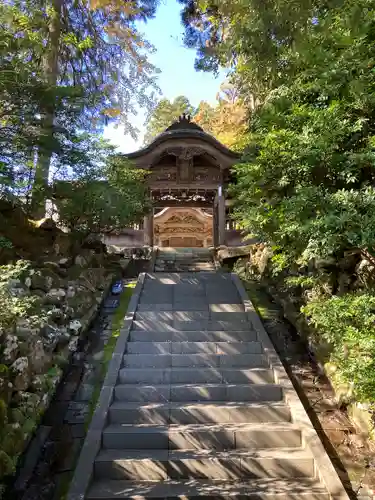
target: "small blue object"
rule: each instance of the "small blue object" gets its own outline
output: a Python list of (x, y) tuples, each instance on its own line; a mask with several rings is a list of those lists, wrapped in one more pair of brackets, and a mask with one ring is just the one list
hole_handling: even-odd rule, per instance
[(116, 295), (120, 294), (123, 290), (123, 283), (121, 281), (116, 281), (112, 287), (112, 294)]

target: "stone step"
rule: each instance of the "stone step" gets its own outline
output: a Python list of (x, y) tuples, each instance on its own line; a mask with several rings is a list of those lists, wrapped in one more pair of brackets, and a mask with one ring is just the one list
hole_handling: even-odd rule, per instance
[(246, 319), (242, 320), (225, 321), (219, 320), (209, 320), (206, 322), (204, 321), (198, 328), (194, 328), (196, 323), (202, 323), (202, 322), (188, 321), (174, 321), (174, 327), (178, 330), (182, 330), (187, 331), (204, 329), (208, 331), (224, 331), (228, 332), (237, 331), (247, 331), (252, 328), (250, 322)]
[(155, 293), (145, 294), (147, 293), (142, 293), (139, 300), (139, 304), (160, 304), (171, 303), (173, 302), (172, 298), (172, 294)]
[(159, 282), (153, 282), (149, 283), (147, 281), (141, 292), (141, 296), (152, 295), (173, 295), (173, 286), (175, 285), (164, 285)]
[(214, 401), (230, 402), (239, 401), (283, 401), (283, 392), (281, 386), (274, 384), (203, 384), (148, 385), (128, 384), (119, 384), (115, 386), (115, 399), (130, 402), (181, 402)]
[(247, 314), (248, 313), (236, 311), (231, 312), (229, 311), (210, 311), (144, 311), (136, 312), (135, 316), (135, 320), (138, 321), (152, 322), (157, 321), (166, 322), (175, 326), (181, 324), (178, 322), (187, 321), (198, 321), (219, 320), (231, 322), (234, 321), (248, 321)]
[(131, 368), (154, 368), (183, 367), (191, 368), (194, 367), (212, 367), (241, 368), (268, 367), (268, 361), (265, 355), (261, 354), (171, 354), (125, 354), (123, 358), (123, 366)]
[(164, 321), (152, 321), (134, 320), (132, 323), (132, 330), (143, 331), (151, 331), (156, 332), (154, 331), (165, 332), (175, 332), (176, 328), (172, 326), (172, 322)]
[(156, 259), (155, 264), (155, 271), (158, 272), (156, 266), (162, 268), (161, 272), (185, 272), (186, 268), (193, 268), (195, 267), (204, 271), (208, 271), (216, 268), (213, 262), (206, 259), (193, 258), (183, 259), (177, 259), (170, 260), (172, 259)]
[(231, 332), (220, 330), (207, 332), (199, 330), (197, 331), (183, 331), (179, 332), (173, 331), (153, 331), (137, 330), (135, 329), (130, 332), (130, 342), (200, 342), (249, 342), (258, 340), (256, 331), (252, 330), (244, 331), (231, 331)]
[(152, 482), (143, 481), (137, 482), (122, 480), (112, 480), (94, 481), (87, 494), (87, 500), (112, 500), (120, 498), (139, 499), (151, 498), (160, 500), (169, 499), (177, 499), (192, 500), (196, 498), (214, 498), (224, 500), (235, 499), (260, 500), (330, 500), (330, 496), (325, 487), (315, 479), (287, 479), (262, 478), (258, 479), (252, 479), (247, 482), (231, 481), (207, 481), (188, 480)]
[(263, 368), (238, 369), (212, 367), (164, 368), (149, 368), (122, 368), (119, 373), (119, 383), (124, 384), (190, 384), (219, 383), (261, 384), (274, 383), (274, 374), (272, 370)]
[(202, 260), (197, 256), (192, 255), (188, 256), (182, 256), (176, 255), (174, 261), (175, 264), (189, 265), (190, 264), (208, 263), (209, 265), (209, 262), (205, 262)]
[(210, 305), (209, 303), (209, 308), (210, 314), (215, 313), (225, 313), (244, 312), (245, 310), (244, 305), (235, 303), (234, 304), (228, 303), (222, 303), (214, 304), (216, 303), (211, 303)]
[(176, 256), (172, 259), (169, 257), (157, 257), (156, 263), (162, 267), (164, 266), (170, 268), (176, 267), (176, 268), (180, 267), (193, 266), (202, 266), (203, 268), (214, 267), (212, 259), (192, 256)]
[[(231, 283), (220, 283), (214, 282), (216, 283), (207, 283), (205, 286), (206, 297), (215, 297), (215, 296), (227, 298), (226, 303), (243, 304), (238, 293)], [(231, 299), (232, 297), (233, 301)]]
[(174, 297), (178, 296), (178, 295), (185, 299), (189, 299), (190, 297), (201, 296), (205, 297), (206, 294), (204, 285), (200, 283), (193, 283), (191, 284), (178, 284), (174, 285), (171, 289)]
[(221, 320), (203, 320), (194, 320), (184, 321), (176, 320), (172, 321), (134, 320), (132, 324), (132, 329), (140, 331), (159, 331), (163, 332), (168, 331), (217, 331), (217, 330), (229, 332), (236, 331), (247, 331), (251, 329), (251, 324), (246, 320), (221, 321)]
[(95, 477), (99, 479), (133, 480), (137, 481), (144, 480), (164, 481), (168, 479), (203, 479), (226, 480), (245, 480), (251, 478), (313, 478), (315, 474), (315, 466), (313, 457), (306, 450), (288, 448), (286, 449), (267, 449), (269, 450), (219, 452), (210, 450), (204, 452), (194, 451), (142, 450), (126, 450), (110, 449), (101, 451), (95, 460), (94, 471)]
[(201, 298), (199, 297), (195, 297), (193, 298), (189, 298), (189, 300), (174, 300), (173, 305), (173, 310), (176, 311), (204, 311), (209, 310), (209, 303)]
[(127, 354), (204, 354), (239, 354), (262, 353), (263, 349), (261, 343), (257, 341), (249, 342), (192, 342), (188, 341), (184, 342), (177, 342), (129, 342), (127, 345)]
[(247, 449), (286, 448), (298, 448), (302, 446), (302, 437), (301, 430), (292, 423), (272, 424), (263, 423), (257, 424), (245, 423), (247, 424), (223, 424), (176, 425), (168, 426), (144, 425), (138, 426), (126, 424), (110, 424), (104, 429), (102, 437), (102, 447), (109, 449), (128, 449), (133, 450), (148, 449), (171, 450), (205, 450), (209, 449), (220, 450)]
[[(137, 311), (172, 311), (174, 310), (174, 306), (172, 302), (172, 301), (169, 303), (156, 304), (154, 303), (146, 303), (138, 304)], [(205, 306), (207, 310), (208, 308), (207, 304), (206, 303)]]
[[(113, 500), (117, 498), (192, 499), (196, 498), (278, 500), (345, 500), (346, 496), (313, 429), (308, 429), (308, 420), (295, 394), (289, 398), (289, 392), (293, 391), (281, 369), (280, 376), (281, 385), (275, 383), (278, 358), (270, 346), (265, 347), (267, 336), (264, 331), (257, 333), (247, 310), (246, 292), (239, 286), (237, 277), (229, 273), (214, 272), (214, 262), (191, 249), (178, 251), (163, 248), (156, 260), (157, 273), (147, 273), (139, 279), (141, 293), (130, 331), (123, 329), (124, 350), (118, 376), (112, 379), (111, 396), (103, 407), (104, 428), (94, 421), (76, 472), (77, 477), (85, 476), (83, 487), (74, 479), (71, 500)], [(334, 491), (330, 497), (325, 485)]]
[(204, 264), (196, 263), (191, 263), (177, 262), (172, 264), (164, 263), (156, 263), (154, 268), (155, 272), (164, 273), (165, 271), (172, 272), (214, 272), (217, 270), (213, 264), (209, 264), (203, 263)]
[(128, 403), (120, 401), (114, 401), (109, 408), (109, 423), (136, 424), (159, 424), (163, 425), (174, 424), (203, 424), (216, 423), (220, 424), (233, 423), (278, 423), (291, 421), (291, 416), (289, 407), (283, 403), (276, 402), (254, 403), (250, 402), (242, 403), (235, 402), (231, 403), (225, 403), (210, 401), (209, 402), (152, 404)]
[(202, 319), (207, 321), (209, 317), (209, 311), (207, 310), (205, 311), (144, 311), (136, 312), (135, 317), (136, 320), (151, 321), (163, 321), (172, 322), (175, 320), (184, 320), (182, 321), (191, 320), (198, 320)]

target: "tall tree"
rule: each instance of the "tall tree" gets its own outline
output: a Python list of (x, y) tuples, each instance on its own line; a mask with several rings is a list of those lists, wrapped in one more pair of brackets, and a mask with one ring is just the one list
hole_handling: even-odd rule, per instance
[(184, 96), (178, 96), (172, 101), (165, 98), (159, 101), (155, 108), (149, 116), (144, 137), (144, 143), (149, 144), (155, 136), (161, 133), (184, 113), (190, 115), (194, 114), (194, 109), (187, 98)]
[(51, 97), (44, 82), (41, 72), (40, 61), (44, 53), (43, 34), (38, 28), (43, 23), (42, 14), (39, 3), (33, 0), (29, 0), (25, 6), (26, 13), (15, 4), (4, 3), (0, 5), (0, 114), (1, 118), (0, 137), (0, 188), (2, 192), (12, 189), (19, 193), (24, 192), (32, 171), (34, 154), (40, 135), (40, 105), (42, 101), (48, 101)]
[(194, 116), (194, 121), (200, 125), (205, 131), (211, 134), (217, 139), (225, 145), (230, 148), (238, 149), (242, 143), (242, 138), (245, 132), (246, 126), (246, 111), (237, 89), (228, 82), (223, 82), (217, 95), (217, 102), (216, 106), (212, 106), (205, 102), (201, 102), (198, 107)]
[(220, 90), (217, 95), (217, 101), (216, 105), (212, 105), (202, 100), (195, 110), (187, 98), (183, 96), (179, 96), (173, 102), (166, 99), (162, 99), (151, 114), (148, 122), (144, 139), (145, 144), (150, 143), (155, 136), (161, 133), (184, 113), (191, 115), (193, 121), (203, 128), (204, 131), (212, 135), (228, 147), (235, 147), (240, 140), (245, 130), (246, 120), (245, 108), (239, 96), (236, 88), (227, 82), (221, 85)]
[[(37, 167), (35, 173), (33, 189), (32, 210), (35, 216), (44, 216), (44, 206), (49, 177), (49, 171), (52, 153), (51, 148), (47, 145), (53, 139), (56, 110), (55, 97), (52, 92), (51, 98), (43, 101), (40, 111), (41, 117), (41, 127), (42, 135), (38, 150), (38, 158)], [(43, 67), (46, 77), (46, 83), (49, 89), (54, 89), (58, 85), (59, 62), (59, 56), (62, 20), (62, 12), (63, 0), (53, 0), (46, 11), (49, 15), (47, 41), (47, 49), (44, 55), (43, 62)]]
[(195, 113), (194, 118), (194, 122), (201, 126), (205, 132), (212, 134), (210, 135), (215, 135), (215, 107), (211, 105), (205, 101), (201, 101), (198, 106)]
[(72, 231), (84, 238), (89, 234), (117, 230), (138, 222), (149, 208), (149, 202), (146, 183), (144, 182), (145, 172), (139, 169), (133, 168), (130, 162), (115, 153), (114, 148), (105, 141), (97, 137), (87, 136), (83, 146), (87, 152), (67, 175), (68, 183), (64, 179), (64, 172), (59, 172), (59, 180), (54, 183), (54, 189), (50, 196), (60, 222)]
[(375, 208), (374, 175), (374, 131), (375, 102), (373, 98), (374, 74), (374, 0), (340, 0), (323, 3), (308, 0), (292, 4), (279, 0), (261, 3), (251, 0), (246, 4), (225, 2), (209, 7), (203, 2), (190, 2), (184, 12), (187, 25), (187, 40), (198, 48), (199, 64), (207, 68), (220, 64), (231, 65), (243, 99), (255, 87), (261, 97), (257, 111), (250, 121), (249, 147), (243, 163), (237, 167), (237, 185), (233, 192), (237, 202), (237, 216), (242, 224), (273, 245), (279, 264), (284, 265), (292, 261), (304, 262), (314, 257), (342, 254), (346, 249), (364, 250), (375, 246), (374, 219)]
[[(215, 1), (191, 0), (177, 0), (183, 5), (182, 20), (185, 27), (185, 45), (197, 49), (196, 69), (217, 72), (220, 66), (233, 69), (232, 79), (249, 106), (253, 105), (257, 102), (263, 102), (270, 90), (278, 87), (281, 83), (294, 74), (295, 68), (293, 64), (293, 49), (304, 36), (313, 19), (316, 19), (332, 5), (341, 3), (341, 0), (330, 0), (323, 2), (316, 0), (305, 0), (297, 1), (275, 0), (264, 2), (257, 0), (249, 0), (245, 2), (234, 2), (230, 0)], [(238, 78), (239, 74), (247, 78)]]
[[(136, 132), (130, 125), (130, 115), (136, 112), (137, 105), (151, 106), (154, 100), (156, 88), (154, 77), (155, 69), (147, 60), (147, 53), (152, 49), (136, 30), (136, 21), (145, 20), (154, 15), (158, 0), (137, 0), (129, 2), (104, 0), (89, 2), (78, 0), (51, 0), (47, 4), (42, 0), (24, 0), (4, 5), (1, 22), (4, 30), (8, 30), (16, 37), (32, 39), (39, 36), (42, 41), (42, 52), (35, 52), (31, 43), (27, 60), (23, 59), (24, 66), (31, 63), (48, 92), (48, 98), (39, 100), (39, 109), (36, 115), (40, 129), (34, 185), (33, 202), (35, 213), (42, 214), (50, 166), (59, 154), (59, 146), (56, 137), (60, 131), (59, 112), (70, 107), (71, 119), (74, 110), (77, 129), (97, 131), (110, 120), (121, 121), (133, 136)], [(18, 54), (7, 51), (6, 61), (17, 59)]]

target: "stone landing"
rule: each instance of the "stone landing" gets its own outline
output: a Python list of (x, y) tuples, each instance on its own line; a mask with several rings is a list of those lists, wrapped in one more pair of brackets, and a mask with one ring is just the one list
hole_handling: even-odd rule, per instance
[(215, 271), (216, 269), (213, 258), (213, 254), (209, 249), (203, 248), (171, 248), (166, 247), (157, 250), (155, 265), (155, 272), (202, 272)]
[(115, 351), (79, 461), (68, 499), (112, 500), (119, 498), (221, 498), (335, 500), (348, 498), (339, 479), (288, 378), (274, 349), (237, 276), (213, 272), (201, 273), (153, 273), (140, 276)]

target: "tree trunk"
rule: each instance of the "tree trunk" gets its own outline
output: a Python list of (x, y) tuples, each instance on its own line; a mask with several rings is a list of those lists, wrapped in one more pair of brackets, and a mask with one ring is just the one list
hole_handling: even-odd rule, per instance
[[(50, 165), (52, 154), (52, 149), (48, 146), (52, 144), (55, 109), (56, 104), (55, 99), (51, 97), (42, 110), (42, 135), (39, 148), (32, 195), (32, 213), (35, 218), (41, 218), (45, 216), (45, 206), (48, 183)], [(54, 96), (54, 89), (57, 85), (59, 64), (59, 47), (61, 28), (61, 16), (63, 0), (52, 0), (51, 4), (52, 12), (49, 27), (49, 41), (45, 63), (46, 79), (51, 92), (51, 96)]]

